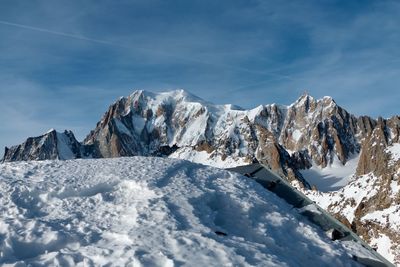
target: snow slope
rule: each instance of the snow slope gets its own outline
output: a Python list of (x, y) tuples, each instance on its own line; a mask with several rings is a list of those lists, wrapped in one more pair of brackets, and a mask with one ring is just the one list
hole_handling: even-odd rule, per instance
[(392, 146), (390, 146), (385, 150), (391, 154), (391, 158), (392, 162), (396, 162), (400, 160), (400, 143), (394, 143), (396, 144), (392, 144)]
[[(242, 176), (227, 171), (174, 159), (133, 157), (112, 159), (26, 162), (0, 164), (0, 263), (9, 266), (23, 266), (31, 264), (37, 266), (220, 266), (357, 266), (339, 242), (330, 240), (323, 232), (313, 226), (293, 208), (255, 182)], [(215, 230), (228, 235), (216, 235)]]
[(325, 192), (336, 191), (342, 188), (348, 184), (351, 178), (356, 172), (357, 166), (359, 159), (359, 155), (353, 155), (343, 166), (337, 158), (333, 163), (324, 168), (321, 168), (315, 164), (309, 169), (303, 170), (299, 170), (303, 176), (311, 185), (315, 185), (318, 191)]

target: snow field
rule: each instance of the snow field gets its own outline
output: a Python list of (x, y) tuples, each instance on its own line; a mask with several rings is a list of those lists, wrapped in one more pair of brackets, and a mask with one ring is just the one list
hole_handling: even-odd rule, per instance
[[(253, 181), (227, 171), (174, 159), (134, 157), (130, 158), (9, 163), (0, 165), (0, 264), (7, 266), (105, 266), (320, 266), (359, 266), (348, 255), (340, 243), (331, 240), (321, 231), (312, 225), (288, 204)], [(215, 230), (228, 235), (216, 235)]]
[(333, 163), (324, 168), (321, 168), (315, 164), (309, 169), (300, 171), (303, 176), (311, 185), (315, 185), (319, 191), (324, 192), (336, 191), (344, 187), (350, 182), (352, 177), (356, 171), (359, 159), (359, 155), (353, 155), (346, 163), (346, 165), (342, 165), (342, 164), (336, 157)]

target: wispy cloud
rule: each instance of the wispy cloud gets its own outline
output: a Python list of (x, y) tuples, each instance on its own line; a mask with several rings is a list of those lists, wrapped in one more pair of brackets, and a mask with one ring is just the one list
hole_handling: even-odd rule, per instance
[(291, 76), (280, 74), (277, 72), (262, 70), (256, 70), (249, 68), (227, 64), (228, 63), (210, 61), (202, 60), (201, 59), (187, 56), (182, 56), (181, 53), (170, 53), (166, 52), (161, 49), (149, 49), (144, 47), (140, 47), (136, 45), (128, 45), (120, 43), (104, 40), (87, 37), (80, 34), (74, 34), (63, 32), (46, 29), (7, 21), (0, 20), (0, 24), (19, 28), (27, 30), (35, 31), (59, 36), (84, 41), (92, 42), (98, 44), (110, 46), (127, 50), (133, 49), (138, 51), (147, 53), (154, 54), (166, 57), (171, 57), (177, 60), (189, 63), (196, 64), (209, 65), (221, 68), (225, 68), (241, 72), (247, 72), (252, 73), (272, 76), (284, 79), (292, 80)]
[(92, 42), (106, 45), (117, 46), (125, 47), (114, 43), (102, 40), (96, 39), (91, 38), (80, 35), (67, 33), (63, 32), (55, 31), (43, 28), (35, 27), (27, 25), (15, 23), (7, 21), (0, 20), (0, 24), (29, 30), (41, 32), (64, 37), (80, 40)]

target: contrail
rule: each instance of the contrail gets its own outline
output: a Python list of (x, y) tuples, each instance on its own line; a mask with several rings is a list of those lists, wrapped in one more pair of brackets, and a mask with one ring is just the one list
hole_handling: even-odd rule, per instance
[(0, 20), (0, 24), (17, 27), (20, 28), (46, 33), (60, 36), (72, 38), (74, 39), (87, 41), (102, 44), (108, 45), (117, 46), (125, 48), (129, 48), (121, 45), (118, 45), (114, 43), (107, 41), (97, 39), (89, 38), (85, 36), (56, 31), (50, 30), (43, 28), (36, 27), (20, 24), (10, 22), (6, 21)]
[(128, 49), (134, 49), (145, 52), (149, 52), (157, 54), (168, 57), (171, 57), (183, 61), (195, 63), (204, 65), (208, 65), (217, 67), (221, 67), (237, 71), (250, 73), (257, 74), (267, 75), (289, 80), (293, 80), (293, 78), (289, 76), (280, 74), (275, 72), (267, 71), (262, 71), (254, 70), (246, 68), (229, 65), (222, 63), (214, 63), (187, 57), (182, 57), (178, 55), (164, 52), (162, 51), (149, 49), (141, 47), (136, 46), (134, 47), (121, 44), (117, 44), (117, 43), (99, 39), (91, 38), (81, 35), (55, 31), (43, 28), (37, 27), (0, 20), (0, 24), (24, 29), (34, 31), (41, 32), (64, 37), (96, 43), (106, 45)]

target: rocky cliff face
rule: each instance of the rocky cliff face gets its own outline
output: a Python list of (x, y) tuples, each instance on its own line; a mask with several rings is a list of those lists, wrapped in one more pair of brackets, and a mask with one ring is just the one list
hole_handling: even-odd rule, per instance
[(338, 191), (326, 193), (314, 192), (306, 192), (310, 197), (345, 223), (366, 240), (380, 252), (393, 262), (400, 265), (400, 166), (399, 117), (396, 116), (389, 119), (383, 119), (381, 118), (376, 121), (369, 121), (365, 124), (368, 128), (366, 137), (362, 138), (362, 147), (360, 157), (355, 175), (351, 179), (350, 183)]
[(357, 175), (363, 175), (372, 172), (379, 176), (388, 174), (388, 162), (391, 156), (387, 153), (386, 148), (391, 145), (399, 142), (400, 117), (396, 116), (389, 119), (385, 119), (379, 118), (375, 123), (374, 121), (375, 126), (372, 131), (370, 131), (362, 141), (362, 150), (357, 170)]
[(141, 155), (157, 155), (174, 151), (174, 146), (189, 146), (193, 147), (200, 145), (201, 141), (206, 140), (205, 135), (205, 129), (209, 114), (206, 110), (206, 105), (201, 104), (203, 101), (199, 99), (192, 101), (187, 98), (191, 97), (183, 91), (174, 91), (173, 93), (155, 94), (149, 92), (137, 91), (130, 96), (120, 99), (112, 105), (110, 107), (96, 127), (86, 138), (84, 144), (93, 144), (98, 150), (102, 157), (111, 157)]
[[(377, 154), (370, 154), (372, 163), (364, 164), (361, 161), (366, 159), (360, 158), (360, 162), (358, 172), (363, 171), (353, 176), (349, 184), (337, 191), (324, 193), (307, 190), (307, 195), (350, 227), (359, 235), (363, 237), (370, 245), (374, 247), (383, 255), (394, 263), (400, 265), (400, 143), (394, 143), (389, 144), (383, 148), (384, 144), (372, 141), (378, 136), (380, 131), (378, 130), (367, 139), (363, 146), (367, 149), (362, 152), (365, 156), (375, 150)], [(382, 166), (378, 166), (378, 161)]]

